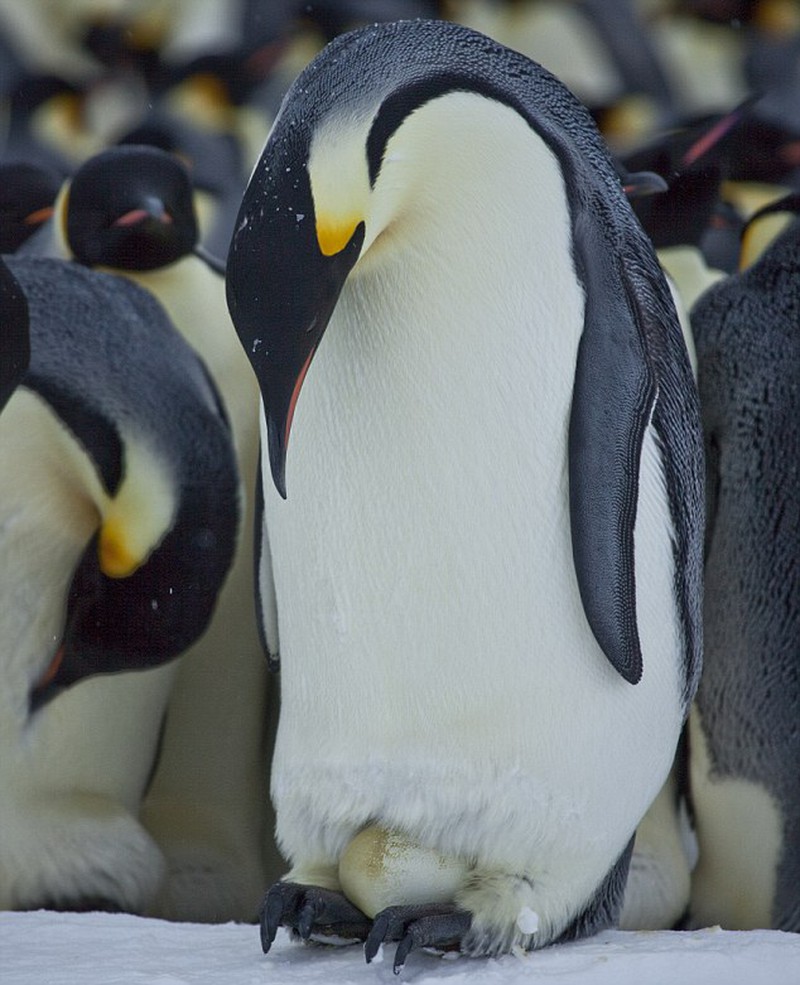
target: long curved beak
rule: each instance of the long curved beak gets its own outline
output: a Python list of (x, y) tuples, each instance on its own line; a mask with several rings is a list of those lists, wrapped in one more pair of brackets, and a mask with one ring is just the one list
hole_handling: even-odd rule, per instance
[(286, 457), (292, 422), (300, 391), (349, 272), (357, 260), (364, 240), (364, 223), (359, 221), (352, 233), (335, 253), (328, 255), (321, 250), (308, 175), (303, 167), (265, 166), (262, 159), (244, 195), (228, 257), (226, 283), (228, 305), (238, 335), (257, 376), (264, 406), (271, 473), (277, 492), (286, 499)]

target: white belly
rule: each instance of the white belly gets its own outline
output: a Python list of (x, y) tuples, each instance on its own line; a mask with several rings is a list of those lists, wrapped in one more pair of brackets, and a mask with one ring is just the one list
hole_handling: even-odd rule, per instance
[(544, 882), (553, 859), (594, 885), (623, 848), (667, 773), (681, 724), (671, 554), (660, 480), (643, 492), (639, 608), (645, 668), (642, 682), (633, 688), (616, 673), (596, 644), (581, 608), (572, 561), (568, 513), (566, 437), (571, 390), (575, 340), (562, 336), (553, 352), (544, 351), (531, 330), (511, 351), (488, 329), (453, 346), (451, 338), (421, 332), (404, 352), (401, 340), (374, 328), (366, 342), (347, 321), (348, 303), (358, 308), (361, 299), (343, 295), (298, 402), (288, 457), (286, 503), (280, 500), (265, 475), (265, 510), (275, 571), (282, 658), (282, 708), (273, 774), (279, 838), (287, 855), (335, 859), (356, 830), (371, 819), (410, 833), (440, 851), (499, 862), (523, 872), (538, 864)]

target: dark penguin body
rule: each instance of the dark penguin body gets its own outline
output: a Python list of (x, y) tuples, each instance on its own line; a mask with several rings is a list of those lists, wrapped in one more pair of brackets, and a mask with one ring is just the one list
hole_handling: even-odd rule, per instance
[(27, 370), (30, 356), (29, 316), (27, 302), (16, 280), (5, 265), (0, 265), (0, 365), (0, 412)]
[(800, 577), (796, 568), (800, 503), (796, 474), (800, 445), (800, 336), (800, 231), (795, 224), (779, 237), (752, 267), (709, 290), (691, 311), (699, 362), (699, 382), (708, 466), (708, 525), (705, 572), (705, 667), (690, 724), (691, 784), (701, 857), (693, 881), (692, 920), (703, 925), (717, 923), (732, 929), (764, 927), (800, 931), (800, 718)]
[(699, 670), (702, 494), (700, 429), (691, 371), (669, 290), (589, 115), (561, 84), (536, 64), (472, 31), (445, 23), (420, 21), (374, 26), (329, 44), (289, 91), (243, 199), (227, 267), (228, 299), (235, 325), (262, 387), (264, 460), (260, 589), (267, 643), (282, 665), (281, 715), (272, 777), (279, 841), (294, 867), (266, 898), (262, 927), (266, 949), (281, 922), (307, 936), (325, 928), (366, 937), (369, 958), (383, 939), (400, 939), (397, 967), (413, 945), (454, 943), (477, 955), (586, 935), (614, 921), (619, 908), (634, 830), (667, 774)]
[[(239, 521), (239, 482), (229, 427), (205, 368), (178, 335), (158, 304), (134, 285), (57, 260), (9, 257), (6, 261), (27, 302), (30, 314), (30, 367), (0, 416), (0, 445), (4, 459), (0, 500), (3, 565), (0, 593), (3, 645), (0, 732), (3, 799), (0, 809), (0, 899), (4, 907), (81, 904), (82, 899), (140, 911), (154, 895), (163, 873), (163, 858), (133, 816), (150, 771), (164, 705), (155, 699), (175, 669), (171, 662), (205, 631), (233, 556)], [(135, 668), (137, 674), (106, 675)]]

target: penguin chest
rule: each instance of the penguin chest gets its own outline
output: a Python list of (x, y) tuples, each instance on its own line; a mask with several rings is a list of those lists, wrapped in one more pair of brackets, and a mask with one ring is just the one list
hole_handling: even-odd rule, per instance
[[(635, 793), (643, 803), (607, 805), (631, 829), (667, 771), (679, 725), (674, 638), (658, 647), (647, 683), (634, 689), (617, 675), (594, 640), (581, 605), (572, 560), (567, 491), (567, 432), (577, 343), (582, 325), (583, 295), (573, 278), (571, 289), (539, 307), (539, 317), (490, 330), (492, 311), (482, 311), (480, 297), (432, 323), (419, 311), (383, 320), (358, 290), (343, 296), (309, 373), (295, 414), (287, 473), (288, 501), (279, 501), (266, 482), (266, 519), (275, 573), (282, 660), (282, 710), (273, 784), (278, 806), (301, 771), (322, 791), (321, 773), (350, 776), (364, 819), (397, 810), (398, 790), (425, 786), (423, 797), (481, 813), (493, 789), (516, 816), (550, 833), (584, 830), (611, 785), (616, 788), (633, 759), (643, 778)], [(666, 590), (657, 617), (673, 605), (668, 572), (656, 591)], [(610, 838), (622, 846), (617, 823), (609, 820)], [(665, 686), (675, 697), (658, 707)]]

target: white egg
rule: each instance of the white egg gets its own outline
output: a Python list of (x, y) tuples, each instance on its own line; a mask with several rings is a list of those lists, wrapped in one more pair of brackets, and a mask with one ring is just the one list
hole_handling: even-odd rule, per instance
[(342, 853), (339, 864), (339, 877), (342, 890), (351, 901), (370, 917), (390, 905), (450, 902), (463, 883), (470, 867), (464, 859), (444, 856), (430, 848), (420, 845), (401, 832), (387, 830), (376, 825), (361, 830)]

